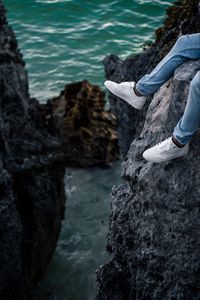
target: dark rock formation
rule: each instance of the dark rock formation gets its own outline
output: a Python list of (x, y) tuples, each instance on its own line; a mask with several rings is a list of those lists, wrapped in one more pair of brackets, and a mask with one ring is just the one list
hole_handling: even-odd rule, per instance
[[(166, 54), (172, 47), (180, 34), (195, 33), (200, 31), (200, 19), (198, 9), (198, 0), (183, 0), (178, 2), (167, 10), (167, 17), (163, 26), (156, 31), (156, 40), (151, 46), (146, 48), (141, 54), (135, 56), (129, 57), (124, 61), (118, 58), (116, 55), (112, 54), (108, 56), (104, 59), (106, 78), (117, 82), (126, 81), (137, 81), (145, 74), (151, 72), (156, 65)], [(148, 102), (144, 110), (139, 112), (114, 96), (110, 95), (110, 100), (112, 112), (116, 115), (119, 125), (118, 129), (119, 137), (119, 142), (122, 154), (126, 155), (132, 141), (142, 130), (144, 117), (145, 117), (148, 104)]]
[[(126, 182), (122, 185), (113, 187), (112, 194), (112, 208), (110, 217), (107, 249), (112, 257), (110, 261), (101, 266), (97, 272), (97, 278), (99, 286), (96, 300), (195, 300), (200, 299), (200, 234), (200, 179), (199, 175), (200, 153), (200, 131), (196, 134), (190, 145), (190, 152), (185, 158), (161, 164), (155, 164), (145, 161), (142, 157), (143, 151), (170, 136), (175, 125), (183, 113), (187, 99), (190, 81), (200, 68), (200, 61), (188, 61), (177, 69), (173, 78), (166, 83), (155, 95), (144, 111), (139, 113), (118, 99), (114, 99), (117, 103), (113, 108), (118, 117), (120, 124), (119, 130), (122, 150), (125, 155), (128, 148), (128, 153), (122, 165), (122, 176)], [(155, 65), (171, 47), (180, 32), (184, 33), (199, 32), (198, 0), (182, 0), (168, 10), (168, 18), (162, 28), (157, 31), (156, 42), (141, 54), (123, 61), (112, 55), (105, 59), (107, 78), (122, 81), (137, 79), (144, 73), (149, 73)], [(121, 121), (129, 125), (122, 127)]]
[(112, 160), (117, 160), (119, 157), (118, 143), (116, 118), (109, 111), (105, 111), (104, 94), (97, 85), (91, 85), (87, 80), (66, 85), (65, 90), (61, 92), (60, 96), (48, 101), (46, 108), (47, 123), (49, 127), (57, 127), (58, 132), (63, 140), (63, 151), (66, 165), (80, 166), (84, 167), (97, 165), (102, 166), (109, 166)]
[(63, 159), (60, 149), (60, 141), (53, 136), (51, 132), (45, 129), (44, 118), (38, 109), (40, 107), (36, 100), (30, 99), (28, 92), (28, 82), (23, 60), (18, 48), (15, 36), (12, 30), (7, 24), (4, 8), (0, 0), (0, 126), (0, 243), (0, 300), (16, 300), (31, 299), (32, 290), (41, 278), (55, 248), (60, 229), (64, 211), (64, 201), (63, 182), (64, 170)]
[(171, 135), (173, 129), (183, 112), (187, 98), (189, 83), (191, 79), (200, 67), (200, 61), (191, 61), (184, 64), (177, 69), (173, 78), (155, 94), (147, 112), (143, 129), (141, 133), (132, 143), (126, 159), (122, 165), (122, 176), (127, 182), (123, 185), (113, 188), (112, 195), (112, 210), (110, 221), (107, 250), (112, 254), (112, 260), (100, 268), (98, 272), (99, 289), (96, 300), (149, 300), (153, 299), (158, 300), (195, 300), (200, 299), (200, 203), (200, 179), (199, 175), (200, 155), (200, 131), (196, 135), (191, 143), (189, 153), (185, 158), (161, 164), (153, 164), (142, 159), (142, 153), (146, 149)]

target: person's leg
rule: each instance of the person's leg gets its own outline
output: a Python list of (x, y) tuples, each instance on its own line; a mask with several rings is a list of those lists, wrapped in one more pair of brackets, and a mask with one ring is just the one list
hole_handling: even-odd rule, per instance
[(178, 142), (183, 145), (187, 144), (192, 138), (193, 134), (197, 131), (200, 125), (200, 70), (195, 76), (191, 82), (190, 87), (188, 99), (187, 103), (183, 116), (176, 126), (174, 130), (173, 135)]
[(120, 98), (124, 100), (128, 103), (133, 107), (137, 109), (142, 109), (146, 101), (146, 96), (152, 94), (159, 89), (161, 85), (167, 81), (172, 75), (177, 66), (181, 64), (185, 61), (189, 59), (195, 59), (200, 58), (200, 33), (196, 33), (198, 34), (193, 34), (181, 36), (177, 41), (172, 49), (150, 74), (146, 74), (139, 80), (137, 84), (134, 82), (124, 82), (118, 83), (108, 80), (104, 83), (106, 87), (111, 93)]
[(143, 157), (147, 160), (151, 162), (159, 163), (167, 161), (175, 158), (184, 156), (188, 153), (189, 147), (189, 143), (191, 140), (193, 135), (198, 129), (200, 125), (200, 70), (195, 76), (192, 81), (190, 85), (188, 99), (183, 116), (178, 123), (175, 128), (173, 133), (173, 137), (171, 137), (156, 145), (147, 150), (143, 153)]
[(150, 74), (146, 74), (140, 79), (136, 85), (136, 88), (140, 94), (144, 96), (152, 94), (158, 90), (162, 84), (163, 84), (170, 78), (177, 67), (184, 62), (189, 59), (195, 59), (200, 58), (200, 33), (195, 34), (184, 35), (179, 38), (171, 50), (155, 68)]

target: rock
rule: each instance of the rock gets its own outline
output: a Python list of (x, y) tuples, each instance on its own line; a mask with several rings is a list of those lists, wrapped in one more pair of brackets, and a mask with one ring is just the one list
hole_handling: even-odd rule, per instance
[(41, 278), (53, 254), (61, 227), (61, 223), (64, 213), (64, 189), (63, 185), (64, 167), (60, 140), (49, 130), (45, 129), (45, 119), (39, 109), (40, 105), (37, 101), (29, 98), (27, 74), (24, 67), (24, 62), (18, 48), (16, 39), (11, 27), (7, 24), (4, 7), (1, 0), (0, 2), (0, 117), (0, 222), (0, 300), (24, 300), (31, 299), (33, 290)]
[[(111, 256), (111, 260), (98, 268), (97, 275), (99, 287), (95, 300), (135, 300), (179, 300), (200, 299), (200, 283), (199, 244), (200, 212), (199, 208), (200, 184), (198, 173), (200, 158), (200, 131), (195, 135), (190, 147), (190, 153), (183, 159), (161, 164), (153, 164), (145, 161), (142, 157), (143, 151), (171, 135), (173, 128), (183, 113), (187, 98), (190, 80), (200, 68), (200, 61), (189, 61), (178, 68), (173, 76), (154, 96), (150, 97), (145, 110), (138, 113), (120, 100), (110, 96), (112, 110), (116, 115), (119, 122), (119, 138), (121, 150), (125, 158), (122, 164), (122, 176), (126, 182), (122, 185), (113, 187), (111, 198), (112, 202), (108, 238), (107, 249)], [(200, 20), (197, 8), (198, 1), (188, 0), (183, 0), (176, 3), (172, 8), (168, 9), (168, 16), (163, 27), (156, 31), (156, 41), (142, 53), (134, 57), (130, 57), (123, 61), (114, 55), (107, 56), (104, 61), (107, 78), (118, 82), (123, 81), (138, 80), (144, 73), (150, 73), (153, 68), (173, 45), (179, 34), (199, 32), (200, 28)], [(115, 106), (113, 100), (118, 103)]]
[[(126, 81), (138, 81), (145, 73), (150, 73), (157, 64), (167, 53), (172, 47), (180, 34), (195, 33), (200, 31), (200, 19), (198, 11), (198, 0), (183, 0), (175, 3), (172, 7), (168, 8), (166, 21), (165, 21), (163, 26), (156, 31), (156, 39), (154, 43), (149, 43), (151, 46), (144, 46), (144, 51), (140, 54), (129, 57), (123, 61), (113, 54), (107, 56), (104, 60), (106, 78), (117, 82)], [(111, 110), (117, 118), (119, 126), (118, 129), (120, 150), (124, 157), (125, 157), (133, 139), (139, 135), (143, 127), (145, 117), (149, 102), (151, 101), (152, 97), (150, 97), (145, 108), (139, 112), (133, 108), (132, 108), (122, 100), (112, 95), (110, 95)]]
[(127, 156), (122, 165), (122, 175), (126, 183), (112, 189), (112, 211), (110, 216), (108, 242), (107, 249), (112, 255), (112, 260), (99, 268), (98, 273), (99, 290), (96, 300), (125, 300), (132, 299), (179, 300), (200, 299), (200, 261), (199, 250), (200, 238), (199, 234), (200, 226), (200, 179), (199, 175), (200, 153), (200, 131), (196, 134), (190, 146), (189, 154), (184, 158), (160, 164), (153, 164), (142, 159), (142, 154), (144, 150), (171, 135), (173, 128), (184, 111), (187, 98), (190, 80), (200, 68), (200, 61), (189, 61), (178, 68), (175, 73), (173, 78), (167, 83), (155, 94), (147, 112), (144, 126), (141, 133), (132, 143)]
[(53, 123), (53, 127), (56, 127), (63, 140), (63, 151), (66, 165), (81, 166), (83, 167), (96, 165), (105, 167), (110, 165), (111, 161), (119, 159), (118, 141), (117, 132), (117, 124), (115, 116), (111, 113), (105, 110), (104, 94), (97, 85), (92, 85), (87, 81), (86, 81), (72, 83), (65, 86), (65, 90), (57, 97), (49, 101), (46, 106), (46, 113), (48, 126)]

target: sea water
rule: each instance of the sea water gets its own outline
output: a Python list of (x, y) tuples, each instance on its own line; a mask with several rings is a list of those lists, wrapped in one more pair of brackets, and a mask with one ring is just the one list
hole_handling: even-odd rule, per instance
[(86, 79), (95, 84), (103, 85), (104, 77), (104, 70), (102, 65), (102, 61), (105, 56), (111, 53), (116, 54), (123, 58), (131, 54), (140, 52), (145, 41), (153, 40), (154, 34), (154, 30), (162, 24), (164, 18), (165, 10), (173, 1), (167, 0), (85, 0), (4, 0), (8, 11), (8, 16), (10, 23), (15, 31), (18, 41), (26, 62), (29, 73), (31, 95), (38, 98), (41, 102), (53, 96), (57, 96), (66, 83)]
[[(165, 10), (175, 1), (171, 0), (101, 0), (27, 0), (4, 0), (8, 13), (8, 19), (16, 34), (21, 52), (23, 53), (29, 75), (30, 93), (32, 97), (36, 97), (42, 103), (60, 93), (66, 83), (86, 79), (95, 84), (100, 85), (103, 89), (104, 73), (102, 61), (106, 55), (113, 53), (123, 58), (141, 51), (144, 42), (154, 40), (154, 30), (162, 25), (165, 15)], [(114, 184), (121, 184), (120, 173), (120, 162), (116, 162), (111, 169), (101, 169), (97, 168), (83, 169), (67, 168), (65, 176), (66, 210), (60, 237), (55, 254), (46, 272), (46, 275), (35, 295), (37, 300), (94, 300), (96, 291), (95, 272), (99, 265), (110, 259), (105, 249), (108, 226), (108, 219), (110, 211), (110, 199), (109, 195)]]

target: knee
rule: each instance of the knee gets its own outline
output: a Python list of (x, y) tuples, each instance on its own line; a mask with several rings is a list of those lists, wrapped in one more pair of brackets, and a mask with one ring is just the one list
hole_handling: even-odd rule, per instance
[(187, 44), (189, 41), (189, 35), (187, 34), (188, 35), (183, 35), (179, 37), (174, 46), (174, 47), (177, 51), (178, 48), (179, 51), (185, 49)]
[(199, 93), (200, 95), (200, 72), (199, 70), (193, 78), (190, 85), (190, 88), (193, 89), (197, 90)]

